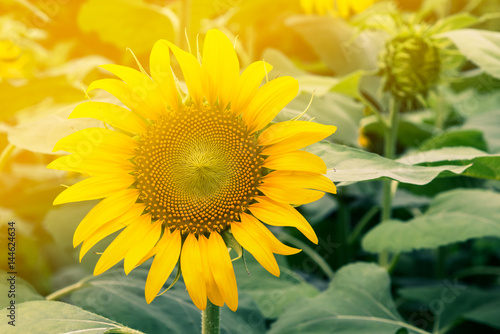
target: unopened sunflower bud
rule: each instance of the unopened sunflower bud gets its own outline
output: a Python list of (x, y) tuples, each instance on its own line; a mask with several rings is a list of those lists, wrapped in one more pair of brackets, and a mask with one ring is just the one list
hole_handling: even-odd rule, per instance
[(441, 63), (440, 52), (431, 39), (414, 33), (405, 32), (397, 36), (388, 42), (381, 56), (382, 63), (381, 68), (382, 74), (385, 79), (384, 90), (391, 92), (394, 96), (403, 100), (412, 100), (419, 95), (426, 96), (428, 92), (437, 82), (439, 78), (441, 70)]

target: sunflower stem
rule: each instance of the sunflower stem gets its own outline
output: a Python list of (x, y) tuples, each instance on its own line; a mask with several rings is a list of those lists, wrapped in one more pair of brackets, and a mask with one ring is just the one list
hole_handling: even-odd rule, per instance
[(220, 330), (220, 307), (215, 305), (208, 300), (206, 309), (202, 311), (202, 334), (219, 334)]
[[(399, 112), (398, 104), (395, 100), (391, 98), (389, 110), (389, 118), (388, 127), (385, 132), (384, 145), (384, 155), (386, 158), (393, 159), (395, 155), (399, 121)], [(391, 210), (393, 197), (397, 186), (397, 182), (387, 178), (383, 180), (383, 193), (382, 212), (381, 223), (387, 222), (391, 217)], [(384, 267), (389, 268), (389, 253), (386, 251), (382, 251), (379, 255), (379, 264)]]
[(87, 284), (87, 280), (89, 279), (84, 278), (78, 282), (63, 288), (52, 293), (46, 296), (45, 299), (48, 301), (52, 301), (57, 300), (69, 294), (86, 286)]

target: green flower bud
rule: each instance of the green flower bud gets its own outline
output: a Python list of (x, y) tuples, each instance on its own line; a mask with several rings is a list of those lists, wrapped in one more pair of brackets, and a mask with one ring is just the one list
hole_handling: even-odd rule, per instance
[(409, 101), (414, 100), (419, 96), (426, 96), (428, 92), (438, 81), (442, 67), (440, 54), (439, 50), (430, 38), (422, 36), (412, 31), (405, 31), (386, 43), (385, 49), (382, 53), (381, 58), (381, 73), (385, 78), (384, 90), (390, 92), (396, 97), (402, 100)]

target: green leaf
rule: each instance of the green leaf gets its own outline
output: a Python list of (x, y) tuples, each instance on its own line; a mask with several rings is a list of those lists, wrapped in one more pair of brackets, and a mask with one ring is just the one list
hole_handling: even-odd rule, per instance
[(448, 32), (454, 30), (467, 28), (476, 24), (480, 23), (481, 21), (480, 19), (468, 13), (459, 13), (447, 17), (443, 19), (438, 21), (431, 30), (433, 34), (436, 34)]
[(326, 174), (333, 182), (353, 182), (373, 180), (386, 177), (405, 183), (422, 185), (428, 183), (440, 175), (444, 172), (451, 172), (456, 174), (460, 174), (470, 166), (448, 166), (450, 165), (430, 167), (416, 166), (411, 164), (385, 158), (378, 155), (357, 149), (325, 142), (320, 142), (309, 147), (308, 151), (320, 156), (325, 162), (330, 169)]
[(496, 78), (500, 78), (500, 33), (491, 31), (470, 29), (462, 29), (448, 32), (442, 35), (452, 40), (464, 56), (481, 68), (485, 72)]
[[(120, 270), (111, 271), (87, 281), (87, 286), (72, 293), (71, 298), (72, 303), (94, 313), (101, 315), (147, 333), (199, 333), (201, 329), (201, 312), (192, 302), (182, 281), (177, 282), (169, 291), (158, 297), (150, 304), (146, 304), (144, 288), (148, 271), (148, 267), (139, 267), (127, 276)], [(256, 333), (264, 333), (264, 321), (252, 323), (253, 327), (247, 322), (249, 318), (262, 320), (264, 318), (248, 295), (240, 294), (239, 306), (237, 312), (232, 312), (225, 306), (222, 310), (222, 319), (221, 326), (223, 331), (230, 332), (235, 328), (242, 328), (242, 330), (252, 330)], [(165, 284), (164, 288), (169, 286), (174, 275)]]
[(433, 150), (413, 153), (396, 160), (401, 162), (415, 165), (419, 164), (423, 164), (427, 166), (439, 166), (443, 164), (450, 164), (462, 166), (473, 164), (462, 173), (463, 175), (480, 178), (491, 179), (500, 179), (500, 154), (490, 155), (484, 152), (471, 147), (444, 147), (444, 148)]
[[(500, 319), (497, 314), (500, 314), (500, 292), (497, 290), (486, 290), (460, 284), (455, 280), (446, 279), (438, 285), (434, 286), (416, 287), (410, 287), (401, 289), (397, 292), (404, 298), (421, 302), (424, 306), (419, 308), (421, 314), (427, 311), (434, 312), (435, 320), (439, 325), (436, 331), (445, 328), (450, 329), (461, 320), (466, 319), (488, 325), (495, 328), (500, 329)], [(423, 325), (427, 318), (416, 315), (416, 318), (411, 321), (418, 322)]]
[(284, 258), (278, 255), (277, 258), (280, 268), (281, 273), (280, 277), (275, 277), (268, 272), (247, 252), (246, 260), (250, 275), (248, 275), (242, 261), (235, 261), (233, 264), (237, 280), (239, 291), (244, 292), (253, 298), (265, 318), (276, 318), (281, 314), (286, 306), (295, 303), (300, 297), (310, 297), (318, 294), (317, 289), (311, 285), (305, 282), (302, 278), (291, 271), (284, 262)]
[(130, 47), (134, 53), (140, 54), (149, 53), (155, 42), (160, 39), (175, 40), (174, 27), (171, 19), (156, 7), (141, 0), (108, 0), (104, 1), (98, 0), (88, 0), (82, 5), (78, 14), (78, 24), (82, 31), (86, 33), (96, 33), (99, 38), (103, 41), (115, 45), (118, 49), (123, 50)]
[(490, 237), (500, 237), (500, 194), (486, 190), (453, 190), (438, 195), (432, 202), (429, 208), (424, 214), (406, 222), (391, 220), (377, 226), (368, 232), (362, 241), (362, 245), (365, 250), (376, 253), (386, 251), (398, 253), (421, 249), (430, 249), (475, 238)]
[(465, 123), (462, 128), (465, 129), (475, 129), (481, 131), (487, 143), (488, 148), (488, 152), (493, 153), (500, 153), (500, 131), (498, 130), (500, 127), (500, 110), (492, 110), (494, 111), (485, 112), (474, 115), (469, 118)]
[(487, 151), (487, 144), (483, 137), (482, 131), (470, 129), (454, 129), (442, 133), (427, 140), (420, 145), (419, 150), (422, 151), (427, 151), (436, 149), (444, 147), (467, 146), (473, 147), (479, 150)]
[[(317, 123), (337, 126), (337, 131), (331, 136), (332, 140), (349, 145), (357, 146), (359, 134), (359, 122), (362, 117), (362, 105), (350, 98), (341, 94), (330, 93), (320, 97), (315, 97), (311, 105), (306, 114), (309, 118), (314, 118)], [(305, 94), (301, 94), (290, 103), (289, 107), (295, 110), (304, 110), (310, 102), (310, 95)]]
[(66, 136), (82, 129), (92, 127), (103, 127), (103, 123), (95, 119), (88, 118), (76, 119), (68, 119), (69, 115), (79, 102), (68, 104), (60, 104), (38, 105), (27, 110), (31, 113), (35, 114), (39, 117), (34, 117), (19, 124), (9, 129), (8, 134), (8, 141), (18, 147), (34, 152), (48, 154), (54, 154), (53, 149), (58, 140)]
[(383, 45), (383, 39), (380, 34), (366, 31), (359, 35), (356, 35), (356, 30), (342, 19), (325, 16), (320, 17), (316, 16), (296, 16), (288, 19), (286, 23), (307, 41), (325, 64), (339, 76), (342, 76), (358, 70), (372, 70), (377, 68), (377, 58), (378, 52)]
[[(414, 113), (411, 118), (407, 116), (401, 118), (398, 129), (398, 142), (406, 147), (414, 147), (420, 145), (420, 143), (428, 139), (434, 130), (432, 126), (426, 124), (421, 120), (414, 120), (415, 116), (422, 118), (426, 113), (420, 113), (424, 115), (418, 115)], [(363, 130), (362, 131), (365, 136), (368, 135), (373, 134), (380, 138), (382, 142), (384, 135), (382, 125), (375, 115), (370, 115), (362, 119), (360, 124)]]
[[(16, 274), (10, 274), (0, 269), (0, 289), (4, 294), (0, 300), (0, 308), (5, 308), (9, 306), (11, 302), (11, 300), (15, 300), (16, 305), (24, 302), (44, 299), (30, 284)], [(14, 289), (11, 290), (11, 285), (14, 285)]]
[(56, 244), (66, 251), (71, 252), (74, 248), (72, 242), (74, 233), (78, 225), (85, 216), (97, 203), (97, 201), (85, 201), (83, 202), (69, 203), (56, 206), (49, 210), (42, 223), (42, 225), (52, 236)]
[[(83, 310), (75, 306), (60, 302), (46, 301), (30, 301), (17, 305), (16, 311), (16, 318), (15, 327), (9, 325), (4, 318), (0, 324), (0, 332), (5, 334), (24, 333), (50, 334), (57, 333), (83, 333), (102, 334), (111, 333), (138, 334), (142, 333), (105, 318)], [(3, 309), (1, 314), (7, 314), (7, 310)]]
[(349, 96), (353, 98), (360, 98), (359, 88), (361, 79), (363, 77), (364, 71), (356, 71), (340, 79), (339, 82), (334, 85), (331, 89), (331, 91), (343, 94)]
[(308, 93), (309, 97), (314, 92), (315, 96), (323, 96), (334, 86), (339, 83), (339, 79), (326, 76), (312, 75), (296, 66), (285, 54), (278, 50), (270, 48), (264, 51), (263, 55), (263, 59), (267, 62), (273, 65), (273, 70), (267, 75), (270, 78), (287, 75), (292, 76), (298, 80), (300, 92)]
[(390, 292), (390, 279), (386, 270), (374, 264), (362, 263), (356, 263), (345, 266), (338, 271), (327, 290), (312, 298), (304, 298), (288, 306), (283, 313), (272, 326), (269, 333), (273, 334), (284, 333), (325, 333), (348, 334), (381, 334), (394, 333), (401, 328), (407, 328), (409, 333), (429, 333), (405, 323), (398, 313)]

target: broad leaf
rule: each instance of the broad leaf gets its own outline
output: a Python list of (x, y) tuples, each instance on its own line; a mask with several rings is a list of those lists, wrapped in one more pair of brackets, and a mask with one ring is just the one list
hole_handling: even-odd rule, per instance
[(433, 34), (443, 33), (448, 32), (454, 30), (467, 28), (476, 24), (480, 23), (481, 21), (480, 19), (468, 13), (457, 13), (457, 14), (449, 16), (441, 20), (439, 20), (433, 28), (431, 28)]
[(378, 52), (383, 44), (383, 39), (380, 34), (366, 31), (356, 36), (356, 32), (354, 28), (348, 25), (344, 20), (327, 16), (296, 16), (287, 20), (286, 24), (293, 29), (307, 41), (325, 64), (339, 76), (345, 75), (357, 70), (371, 70), (376, 69)]
[[(141, 334), (141, 332), (124, 326), (120, 324), (105, 318), (81, 309), (75, 306), (60, 302), (48, 301), (31, 301), (17, 305), (17, 314), (15, 327), (9, 325), (5, 319), (0, 323), (0, 332), (4, 334), (27, 333), (47, 334), (60, 333), (84, 333), (101, 334), (112, 333), (135, 334)], [(1, 314), (7, 314), (7, 310), (3, 309)]]
[[(5, 294), (0, 300), (0, 308), (5, 308), (9, 306), (11, 300), (15, 300), (16, 306), (21, 303), (29, 301), (40, 300), (44, 298), (27, 282), (16, 274), (10, 274), (4, 271), (0, 271), (0, 288)], [(14, 287), (11, 291), (11, 285), (14, 285)], [(13, 276), (15, 278), (12, 280)]]
[(43, 114), (25, 121), (9, 129), (8, 134), (9, 142), (20, 148), (39, 153), (54, 154), (53, 149), (55, 144), (62, 138), (79, 130), (91, 127), (103, 127), (103, 123), (97, 120), (89, 118), (75, 119), (68, 119), (69, 115), (78, 103), (47, 105), (39, 105), (29, 109), (32, 114), (41, 113)]
[(339, 82), (339, 79), (331, 77), (315, 75), (309, 73), (299, 68), (284, 54), (280, 51), (275, 49), (269, 48), (264, 51), (263, 58), (267, 62), (273, 65), (273, 69), (268, 75), (269, 78), (280, 76), (292, 76), (299, 81), (299, 88), (301, 92), (306, 92), (309, 96), (314, 92), (315, 96), (323, 96), (335, 85)]
[[(119, 322), (147, 333), (199, 333), (201, 329), (201, 312), (192, 302), (182, 281), (177, 282), (168, 292), (158, 297), (149, 305), (145, 302), (144, 289), (148, 269), (140, 266), (127, 276), (120, 270), (115, 270), (91, 279), (87, 281), (87, 286), (72, 293), (71, 298), (72, 303), (85, 309)], [(256, 326), (251, 328), (248, 322), (249, 317), (263, 319), (262, 315), (248, 296), (241, 294), (237, 312), (230, 311), (227, 306), (222, 309), (222, 331), (231, 332), (235, 327), (244, 330), (252, 330), (256, 333), (264, 333), (263, 321), (252, 323)], [(166, 288), (171, 283), (172, 276), (165, 286)]]
[(481, 131), (487, 143), (488, 148), (488, 152), (493, 153), (500, 153), (500, 131), (498, 130), (500, 127), (500, 110), (495, 110), (493, 111), (485, 112), (474, 115), (467, 120), (463, 126), (463, 129), (475, 129)]
[(416, 311), (416, 316), (412, 316), (411, 320), (425, 327), (429, 327), (428, 318), (421, 316), (422, 313), (429, 311), (434, 312), (435, 320), (440, 326), (435, 330), (448, 329), (461, 320), (466, 319), (488, 325), (495, 328), (500, 329), (500, 319), (497, 314), (500, 314), (500, 291), (496, 290), (482, 290), (475, 287), (466, 286), (454, 281), (446, 279), (440, 284), (436, 286), (402, 288), (398, 292), (401, 296), (409, 300), (414, 300), (422, 303), (423, 307), (419, 308), (420, 312), (420, 317)]
[(484, 152), (471, 147), (444, 147), (444, 148), (427, 151), (413, 153), (398, 159), (398, 161), (410, 164), (419, 164), (427, 166), (439, 166), (445, 164), (450, 164), (462, 166), (473, 164), (463, 172), (463, 175), (480, 178), (491, 179), (500, 179), (500, 154), (490, 155)]
[[(332, 140), (349, 145), (358, 146), (359, 128), (359, 122), (362, 117), (362, 105), (350, 98), (341, 94), (329, 93), (321, 97), (315, 97), (312, 102), (306, 114), (308, 116), (315, 119), (316, 122), (324, 124), (337, 126), (337, 132), (331, 136)], [(290, 103), (288, 107), (298, 110), (305, 110), (310, 101), (311, 96), (307, 94), (301, 94)]]
[(466, 170), (470, 166), (450, 166), (450, 165), (431, 167), (416, 166), (398, 161), (385, 158), (378, 155), (357, 149), (325, 142), (320, 142), (309, 147), (308, 150), (322, 158), (330, 169), (327, 174), (330, 179), (335, 182), (341, 181), (350, 182), (373, 180), (386, 177), (405, 183), (416, 184), (420, 185), (428, 183), (445, 171), (459, 174)]
[(318, 294), (317, 289), (304, 281), (301, 277), (293, 273), (286, 265), (283, 257), (277, 255), (281, 273), (280, 277), (275, 277), (268, 272), (246, 251), (246, 259), (247, 265), (250, 275), (247, 273), (241, 260), (233, 262), (239, 290), (249, 295), (253, 298), (265, 318), (274, 318), (278, 317), (286, 306), (295, 303), (300, 297), (310, 297)]
[(282, 333), (325, 333), (348, 334), (380, 334), (395, 333), (401, 328), (407, 328), (409, 333), (428, 333), (406, 323), (398, 313), (390, 292), (390, 279), (386, 270), (374, 264), (362, 263), (356, 263), (345, 266), (337, 272), (328, 289), (313, 298), (304, 298), (288, 306), (283, 313), (272, 326), (269, 333), (275, 334)]
[(394, 220), (387, 221), (377, 226), (367, 233), (362, 242), (363, 248), (370, 252), (406, 252), (419, 249), (434, 248), (475, 238), (490, 237), (500, 237), (500, 193), (484, 190), (463, 190), (459, 189), (440, 194), (433, 200), (429, 208), (424, 214), (406, 222)]
[(104, 42), (111, 43), (121, 50), (130, 48), (139, 55), (145, 53), (149, 53), (155, 42), (160, 39), (175, 40), (174, 27), (170, 18), (162, 13), (159, 8), (149, 4), (145, 1), (139, 0), (128, 0), (124, 1), (120, 0), (87, 0), (82, 6), (78, 14), (78, 24), (81, 30), (87, 33), (96, 33), (99, 38)]
[(448, 32), (442, 35), (449, 38), (450, 38), (462, 53), (466, 57), (481, 68), (485, 72), (497, 78), (500, 78), (500, 33), (491, 31), (470, 29), (463, 29)]
[(487, 151), (487, 144), (483, 137), (482, 131), (471, 129), (454, 129), (442, 133), (427, 140), (420, 145), (419, 150), (422, 151), (426, 151), (433, 150), (444, 147), (469, 146), (483, 151)]

